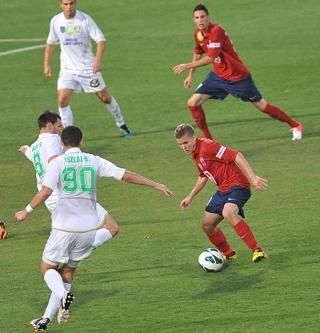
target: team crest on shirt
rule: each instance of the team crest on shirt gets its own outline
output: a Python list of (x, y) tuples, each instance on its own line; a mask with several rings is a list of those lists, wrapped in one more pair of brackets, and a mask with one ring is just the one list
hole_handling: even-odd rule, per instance
[(95, 88), (99, 86), (100, 84), (99, 80), (98, 79), (94, 79), (90, 81), (90, 86)]
[(63, 33), (65, 32), (65, 26), (60, 26), (60, 32)]
[(196, 36), (198, 41), (200, 41), (200, 42), (204, 40), (204, 37), (201, 31), (198, 31), (197, 36)]

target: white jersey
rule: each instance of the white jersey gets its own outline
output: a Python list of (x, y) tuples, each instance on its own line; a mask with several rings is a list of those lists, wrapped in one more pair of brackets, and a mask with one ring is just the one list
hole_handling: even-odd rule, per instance
[(61, 140), (60, 136), (56, 134), (47, 133), (43, 133), (39, 135), (37, 140), (25, 151), (25, 155), (33, 164), (36, 172), (37, 184), (38, 191), (41, 191), (44, 178), (49, 162), (49, 159), (54, 156), (58, 156), (63, 153), (63, 149), (61, 144)]
[(57, 186), (58, 194), (58, 200), (52, 214), (52, 228), (55, 229), (70, 232), (84, 232), (96, 229), (98, 223), (98, 219), (96, 207), (96, 181), (98, 177), (112, 177), (117, 180), (121, 180), (125, 172), (125, 170), (102, 158), (94, 155), (82, 152), (79, 148), (70, 148), (64, 154), (51, 161), (47, 169), (43, 185), (52, 189)]
[(82, 12), (77, 10), (75, 16), (70, 19), (66, 19), (63, 13), (58, 14), (51, 19), (49, 35), (47, 41), (48, 44), (60, 44), (61, 49), (60, 60), (61, 71), (70, 71), (77, 74), (82, 73), (92, 73), (95, 56), (92, 51), (92, 47), (91, 40), (93, 40), (97, 43), (101, 41), (105, 41), (104, 35), (90, 16)]

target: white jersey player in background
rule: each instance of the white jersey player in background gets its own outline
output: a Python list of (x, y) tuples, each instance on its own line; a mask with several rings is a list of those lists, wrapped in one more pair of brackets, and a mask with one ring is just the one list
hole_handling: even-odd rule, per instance
[[(52, 74), (52, 70), (50, 64), (55, 45), (60, 43), (61, 52), (60, 55), (60, 72), (58, 80), (58, 104), (63, 126), (73, 125), (73, 115), (70, 104), (71, 95), (74, 91), (79, 93), (82, 89), (86, 93), (95, 93), (105, 105), (107, 110), (112, 114), (115, 120), (116, 124), (123, 133), (123, 137), (130, 137), (132, 134), (126, 125), (119, 106), (117, 102), (107, 89), (101, 73), (102, 65), (102, 59), (105, 48), (106, 40), (104, 35), (90, 16), (80, 11), (76, 10), (77, 0), (60, 0), (60, 7), (63, 12), (51, 18), (49, 34), (46, 45), (44, 59), (44, 73), (46, 77), (50, 78)], [(92, 39), (97, 44), (95, 56), (92, 50)]]
[[(67, 126), (61, 133), (62, 142), (65, 153), (51, 161), (48, 166), (42, 186), (42, 190), (35, 195), (25, 209), (15, 213), (16, 221), (24, 221), (30, 213), (50, 196), (56, 187), (58, 192), (58, 200), (52, 214), (52, 231), (44, 249), (41, 264), (41, 272), (46, 283), (52, 293), (48, 306), (54, 311), (60, 306), (59, 316), (69, 318), (69, 307), (75, 297), (70, 291), (74, 273), (81, 261), (89, 256), (92, 250), (92, 245), (98, 220), (96, 209), (96, 180), (100, 177), (112, 177), (117, 180), (123, 180), (130, 183), (148, 186), (162, 192), (168, 197), (174, 194), (164, 185), (153, 181), (140, 175), (119, 167), (101, 157), (82, 152), (80, 148), (82, 144), (82, 133), (80, 129), (74, 126)], [(41, 318), (31, 321), (34, 331), (45, 331), (50, 322), (50, 318)], [(60, 266), (60, 273), (56, 270)]]
[[(63, 148), (62, 148), (60, 135), (62, 128), (61, 119), (59, 115), (50, 111), (46, 111), (38, 117), (38, 124), (40, 131), (38, 138), (31, 146), (25, 145), (21, 146), (18, 150), (26, 156), (33, 164), (36, 174), (38, 192), (41, 191), (45, 172), (50, 161), (63, 153)], [(44, 203), (51, 214), (56, 203), (57, 197), (56, 189), (54, 190), (50, 197)]]

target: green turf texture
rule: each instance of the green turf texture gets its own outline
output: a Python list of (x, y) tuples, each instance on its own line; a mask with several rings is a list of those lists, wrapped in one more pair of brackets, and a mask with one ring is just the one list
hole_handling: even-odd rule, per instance
[[(66, 326), (59, 326), (55, 321), (49, 328), (51, 333), (74, 332), (144, 333), (155, 332), (171, 333), (242, 332), (248, 333), (289, 332), (319, 332), (319, 143), (319, 30), (319, 1), (273, 0), (214, 1), (207, 4), (212, 18), (226, 28), (239, 54), (251, 71), (258, 87), (266, 99), (282, 108), (306, 127), (303, 142), (292, 142), (287, 126), (264, 115), (248, 104), (229, 98), (224, 102), (207, 102), (205, 106), (208, 123), (217, 140), (243, 152), (259, 175), (269, 180), (269, 190), (263, 193), (253, 190), (253, 195), (246, 208), (247, 220), (269, 256), (267, 261), (253, 265), (249, 251), (226, 222), (221, 225), (238, 255), (238, 260), (220, 273), (204, 273), (197, 264), (197, 256), (210, 244), (199, 226), (205, 204), (215, 189), (210, 183), (198, 196), (187, 211), (180, 211), (179, 203), (194, 185), (197, 175), (193, 161), (178, 148), (172, 132), (177, 124), (192, 121), (185, 104), (192, 91), (183, 89), (184, 74), (175, 77), (170, 69), (176, 64), (190, 61), (192, 54), (192, 9), (196, 3), (190, 0), (160, 1), (78, 0), (78, 8), (92, 16), (107, 36), (108, 43), (104, 60), (104, 76), (110, 90), (120, 104), (127, 123), (136, 135), (130, 139), (121, 139), (113, 120), (95, 96), (79, 94), (73, 96), (72, 103), (76, 124), (84, 130), (85, 139), (84, 150), (97, 154), (121, 166), (166, 184), (176, 193), (170, 200), (153, 190), (110, 180), (100, 180), (98, 186), (99, 202), (107, 208), (120, 225), (120, 234), (113, 240), (97, 250), (77, 271), (73, 285), (76, 299), (72, 307), (72, 318)], [(54, 74), (50, 82), (42, 75), (43, 49), (0, 57), (1, 76), (0, 103), (1, 129), (0, 218), (8, 223), (9, 239), (0, 242), (1, 268), (0, 332), (29, 332), (28, 321), (42, 314), (50, 293), (39, 274), (39, 262), (50, 228), (50, 219), (45, 207), (38, 208), (25, 223), (19, 224), (13, 220), (14, 213), (26, 205), (36, 190), (34, 173), (31, 164), (16, 150), (20, 145), (33, 143), (38, 133), (36, 122), (38, 114), (48, 108), (56, 109), (56, 81), (58, 73), (58, 48), (53, 61)], [(58, 11), (58, 1), (24, 1), (13, 0), (1, 3), (2, 12), (0, 38), (47, 38), (49, 19)], [(41, 44), (37, 42), (0, 42), (0, 52)], [(211, 67), (197, 70), (193, 86), (199, 84)]]

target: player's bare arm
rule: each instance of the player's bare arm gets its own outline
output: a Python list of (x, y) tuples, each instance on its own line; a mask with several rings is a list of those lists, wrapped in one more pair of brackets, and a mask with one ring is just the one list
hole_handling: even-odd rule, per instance
[(51, 194), (52, 194), (53, 190), (48, 187), (44, 186), (41, 191), (36, 194), (32, 199), (27, 207), (20, 211), (15, 213), (15, 219), (20, 222), (25, 220), (27, 217), (32, 211), (34, 209), (40, 205), (46, 200), (48, 199)]
[(259, 190), (263, 191), (267, 189), (268, 187), (268, 182), (267, 180), (256, 175), (253, 170), (250, 164), (247, 160), (242, 153), (238, 152), (235, 161), (238, 166), (241, 170), (246, 176), (249, 180), (251, 184)]
[(102, 60), (105, 49), (105, 45), (106, 43), (105, 41), (101, 41), (97, 43), (97, 47), (95, 59), (93, 66), (93, 72), (96, 73), (101, 71), (102, 69)]
[(180, 206), (181, 209), (185, 209), (188, 208), (194, 197), (203, 189), (207, 182), (208, 178), (199, 176), (197, 180), (195, 185), (189, 195), (187, 196), (181, 201)]
[(197, 60), (193, 61), (189, 63), (184, 64), (180, 64), (173, 67), (173, 69), (172, 69), (175, 74), (180, 74), (186, 70), (190, 69), (194, 69), (200, 67), (210, 64), (211, 64), (214, 62), (214, 58), (213, 58), (206, 55), (205, 56)]
[(48, 78), (50, 78), (52, 75), (52, 71), (51, 66), (50, 64), (51, 60), (54, 50), (54, 45), (52, 44), (47, 43), (45, 48), (44, 63), (44, 75)]
[(143, 185), (151, 187), (164, 193), (167, 197), (172, 197), (173, 193), (166, 185), (155, 182), (147, 178), (133, 172), (126, 170), (122, 179), (123, 180), (129, 183), (135, 184), (138, 185)]
[[(184, 81), (184, 87), (187, 89), (191, 87), (192, 83), (193, 76), (196, 69), (197, 68), (190, 68), (189, 72), (185, 80)], [(192, 61), (190, 62), (194, 62), (200, 59), (202, 55), (194, 53), (193, 56)]]

